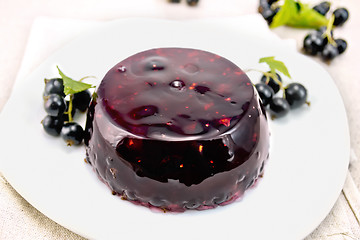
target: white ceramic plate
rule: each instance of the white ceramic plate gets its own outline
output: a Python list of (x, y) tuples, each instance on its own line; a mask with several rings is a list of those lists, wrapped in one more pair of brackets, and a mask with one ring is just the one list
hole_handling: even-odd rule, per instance
[[(71, 43), (52, 56), (21, 84), (17, 84), (11, 97), (1, 115), (0, 133), (1, 171), (16, 190), (35, 207), (53, 220), (79, 234), (94, 239), (134, 238), (143, 239), (301, 239), (311, 232), (328, 214), (340, 193), (344, 182), (349, 160), (349, 140), (347, 120), (341, 98), (329, 74), (312, 60), (299, 54), (279, 40), (264, 38), (242, 31), (238, 31), (230, 26), (217, 26), (203, 22), (178, 22), (134, 19), (118, 21), (107, 24)], [(62, 140), (45, 134), (40, 123), (45, 114), (42, 104), (43, 78), (56, 76), (56, 64), (68, 75), (78, 79), (86, 75), (94, 75), (101, 79), (108, 69), (121, 60), (137, 52), (154, 47), (183, 47), (198, 48), (219, 54), (233, 61), (243, 69), (263, 67), (257, 64), (259, 57), (270, 56), (285, 61), (295, 81), (301, 82), (308, 88), (311, 107), (306, 107), (293, 111), (285, 118), (270, 122), (272, 131), (271, 157), (265, 169), (265, 176), (254, 189), (247, 191), (243, 199), (227, 206), (205, 211), (189, 211), (180, 214), (166, 213), (156, 213), (146, 208), (134, 205), (111, 195), (110, 191), (96, 176), (89, 165), (84, 163), (85, 152), (83, 147), (66, 147)], [(260, 75), (250, 74), (255, 81)]]

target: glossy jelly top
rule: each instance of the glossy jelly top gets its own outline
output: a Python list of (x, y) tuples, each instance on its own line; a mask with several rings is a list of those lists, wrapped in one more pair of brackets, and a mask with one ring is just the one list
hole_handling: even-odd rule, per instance
[(102, 105), (114, 124), (141, 138), (164, 139), (159, 136), (166, 136), (166, 140), (182, 140), (187, 136), (196, 136), (202, 139), (210, 139), (228, 131), (236, 125), (248, 109), (250, 102), (254, 96), (254, 90), (250, 81), (241, 69), (228, 60), (215, 54), (199, 50), (180, 48), (161, 48), (138, 53), (124, 60), (116, 65), (107, 73), (99, 87), (97, 103)]
[(177, 211), (188, 209), (206, 209), (229, 203), (244, 193), (256, 180), (262, 171), (269, 152), (269, 134), (265, 112), (249, 79), (236, 65), (217, 55), (199, 50), (176, 48), (161, 48), (138, 53), (124, 60), (112, 68), (105, 76), (97, 91), (98, 97), (92, 101), (88, 114), (84, 140), (86, 145), (87, 159), (92, 165), (101, 179), (109, 186), (113, 193), (117, 193), (126, 199), (148, 206)]

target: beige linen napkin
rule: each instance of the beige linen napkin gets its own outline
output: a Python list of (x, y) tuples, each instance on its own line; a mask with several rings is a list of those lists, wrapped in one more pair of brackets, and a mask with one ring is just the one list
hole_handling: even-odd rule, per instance
[[(83, 238), (60, 226), (39, 212), (23, 199), (10, 185), (3, 177), (0, 180), (0, 239), (81, 239)], [(85, 31), (93, 27), (103, 24), (102, 22), (74, 20), (72, 19), (58, 19), (41, 17), (34, 22), (24, 57), (15, 86), (26, 80), (26, 76), (30, 73), (51, 54), (65, 44)], [(306, 238), (307, 240), (318, 239), (360, 239), (359, 215), (360, 209), (360, 195), (350, 175), (349, 174), (344, 189), (332, 211), (319, 227), (310, 235)], [(269, 31), (266, 24), (259, 15), (254, 15), (235, 18), (218, 20), (205, 20), (217, 23), (222, 20), (228, 24), (238, 24), (239, 20), (245, 18), (252, 23), (249, 31), (256, 29), (264, 34), (269, 34), (269, 37), (276, 38), (278, 37)], [(296, 46), (295, 41), (287, 41), (288, 45)]]

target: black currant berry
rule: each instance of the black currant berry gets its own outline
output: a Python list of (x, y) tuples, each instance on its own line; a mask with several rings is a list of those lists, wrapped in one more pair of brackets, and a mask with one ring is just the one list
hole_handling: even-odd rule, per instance
[(337, 39), (335, 40), (339, 54), (342, 54), (347, 48), (347, 42), (345, 40), (341, 39)]
[(347, 9), (345, 8), (340, 8), (336, 9), (333, 13), (334, 17), (335, 17), (333, 25), (335, 26), (339, 26), (345, 23), (349, 17), (349, 13)]
[(321, 56), (324, 61), (328, 61), (332, 60), (337, 56), (339, 55), (339, 52), (337, 47), (329, 43), (329, 44), (326, 45), (321, 53)]
[(47, 96), (51, 94), (57, 94), (61, 96), (65, 97), (64, 90), (63, 80), (60, 78), (54, 78), (49, 80), (45, 80), (46, 82), (44, 92), (44, 96)]
[(46, 133), (53, 136), (59, 136), (62, 128), (63, 126), (63, 119), (62, 121), (61, 117), (56, 117), (48, 115), (41, 121), (41, 123)]
[(323, 2), (322, 2), (319, 4), (313, 7), (313, 9), (322, 15), (324, 15), (325, 17), (326, 13), (330, 10), (330, 4), (331, 6), (330, 2), (325, 1)]
[(272, 6), (271, 5), (268, 1), (269, 0), (260, 0), (259, 3), (258, 12), (261, 13), (266, 9), (268, 9)]
[(180, 0), (168, 0), (168, 2), (173, 3), (180, 3)]
[(85, 112), (87, 109), (90, 103), (91, 99), (91, 95), (89, 91), (87, 90), (74, 94), (73, 101), (73, 107), (80, 110), (80, 111)]
[(189, 6), (196, 6), (198, 4), (199, 0), (186, 0), (186, 1)]
[(267, 0), (268, 4), (271, 5), (276, 2), (278, 2), (278, 0)]
[(264, 106), (268, 105), (270, 101), (274, 95), (274, 92), (272, 88), (268, 85), (262, 82), (260, 83), (255, 84), (256, 90), (258, 91), (260, 99), (261, 99)]
[(78, 124), (74, 122), (70, 122), (64, 124), (61, 130), (61, 135), (65, 142), (70, 146), (75, 144), (76, 145), (82, 144), (81, 143), (82, 141), (84, 136), (84, 132), (82, 127)]
[(273, 19), (279, 10), (279, 8), (274, 9), (274, 10), (270, 8), (264, 8), (262, 12), (261, 13), (264, 19), (266, 20), (269, 25), (272, 23)]
[(307, 90), (302, 84), (298, 83), (290, 83), (285, 89), (285, 98), (292, 109), (297, 108), (301, 106), (305, 103), (306, 103), (307, 97)]
[(57, 94), (51, 94), (47, 96), (46, 97), (44, 107), (45, 111), (51, 116), (62, 116), (66, 108), (66, 103), (64, 98)]
[(322, 51), (327, 43), (328, 42), (327, 38), (322, 36), (318, 31), (311, 33), (306, 36), (303, 43), (304, 52), (310, 55), (315, 55)]
[[(280, 86), (274, 79), (270, 77), (269, 82), (267, 83), (273, 90), (275, 94), (280, 90)], [(261, 82), (266, 83), (267, 79), (265, 75), (263, 75), (261, 79)], [(282, 82), (282, 80), (279, 74), (276, 73), (277, 79), (278, 80), (281, 82)]]
[(285, 116), (290, 110), (290, 106), (286, 99), (278, 97), (275, 97), (270, 101), (269, 106), (269, 111), (271, 115), (272, 120), (273, 119)]

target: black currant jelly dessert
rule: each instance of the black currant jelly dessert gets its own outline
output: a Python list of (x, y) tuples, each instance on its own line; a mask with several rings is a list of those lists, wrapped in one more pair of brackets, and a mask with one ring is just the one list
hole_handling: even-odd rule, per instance
[(242, 196), (245, 190), (251, 186), (263, 171), (264, 163), (269, 153), (269, 132), (265, 112), (251, 82), (244, 72), (233, 63), (222, 57), (205, 51), (182, 48), (159, 48), (138, 53), (117, 64), (105, 75), (89, 108), (84, 140), (86, 145), (87, 160), (93, 166), (101, 180), (109, 186), (113, 193), (133, 202), (146, 206), (164, 209), (171, 211), (183, 211), (187, 209), (208, 209), (227, 204)]

